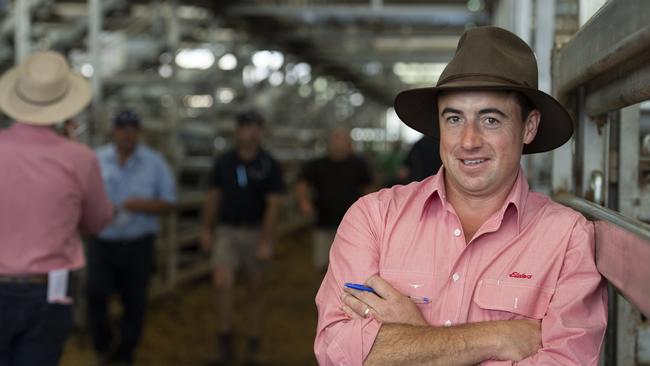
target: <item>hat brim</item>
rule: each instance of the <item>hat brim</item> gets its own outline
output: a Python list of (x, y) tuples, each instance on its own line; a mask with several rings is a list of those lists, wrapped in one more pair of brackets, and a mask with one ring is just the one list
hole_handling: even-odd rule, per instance
[(19, 97), (15, 91), (15, 86), (18, 72), (18, 68), (14, 67), (3, 75), (0, 79), (0, 110), (7, 115), (12, 118), (23, 123), (38, 125), (52, 125), (63, 121), (79, 113), (87, 106), (91, 99), (92, 95), (92, 91), (89, 83), (82, 76), (72, 73), (69, 74), (69, 84), (65, 95), (58, 100), (50, 104), (33, 104)]
[(437, 100), (437, 96), (440, 92), (449, 91), (475, 90), (514, 91), (520, 92), (528, 97), (536, 109), (540, 110), (541, 118), (535, 139), (530, 143), (525, 145), (522, 154), (529, 154), (550, 151), (566, 143), (571, 137), (573, 133), (573, 123), (572, 119), (564, 107), (551, 96), (541, 91), (529, 87), (498, 84), (491, 82), (479, 82), (475, 80), (466, 82), (458, 81), (451, 85), (407, 90), (400, 93), (395, 98), (394, 105), (396, 113), (401, 120), (410, 127), (436, 140), (440, 140)]

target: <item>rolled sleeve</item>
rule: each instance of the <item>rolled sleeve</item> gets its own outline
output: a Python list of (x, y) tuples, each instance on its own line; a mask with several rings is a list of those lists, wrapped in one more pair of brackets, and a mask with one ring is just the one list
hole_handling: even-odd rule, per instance
[(597, 365), (607, 323), (607, 298), (606, 285), (596, 268), (594, 252), (594, 231), (591, 223), (581, 218), (574, 227), (559, 277), (556, 291), (541, 324), (542, 340), (542, 347), (535, 355), (515, 364), (522, 365), (562, 364), (567, 365)]
[(358, 282), (363, 283), (369, 277), (378, 273), (378, 248), (380, 240), (374, 225), (377, 220), (372, 214), (370, 207), (363, 198), (358, 201), (348, 210), (339, 227), (330, 254), (330, 266), (316, 297), (316, 302), (319, 315), (314, 349), (316, 357), (320, 365), (361, 365), (369, 353), (380, 328), (380, 323), (372, 318), (356, 320), (351, 320), (341, 309), (342, 303), (341, 298), (344, 282)]

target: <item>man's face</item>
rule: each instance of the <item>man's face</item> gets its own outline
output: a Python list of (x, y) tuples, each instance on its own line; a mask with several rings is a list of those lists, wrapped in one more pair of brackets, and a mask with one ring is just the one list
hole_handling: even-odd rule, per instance
[(475, 198), (488, 198), (505, 191), (509, 191), (518, 171), (524, 143), (530, 143), (535, 137), (540, 116), (537, 110), (532, 111), (526, 122), (522, 121), (520, 107), (512, 93), (489, 91), (463, 91), (442, 93), (438, 98), (438, 108), (440, 128), (440, 153), (445, 169), (445, 181), (449, 194), (456, 193)]
[(237, 126), (235, 132), (235, 136), (237, 145), (244, 146), (248, 146), (257, 145), (261, 144), (262, 132), (262, 128), (259, 124), (255, 123), (248, 123)]
[(335, 128), (331, 133), (328, 142), (328, 151), (331, 156), (337, 159), (342, 159), (348, 157), (352, 152), (352, 148), (351, 141), (348, 130), (344, 128)]
[(119, 151), (126, 153), (132, 152), (135, 148), (138, 142), (140, 134), (140, 128), (130, 125), (125, 126), (115, 126), (113, 130), (113, 140)]

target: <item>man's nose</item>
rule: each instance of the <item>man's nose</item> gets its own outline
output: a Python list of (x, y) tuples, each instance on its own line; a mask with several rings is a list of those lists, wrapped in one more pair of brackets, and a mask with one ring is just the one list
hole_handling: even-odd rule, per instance
[(464, 149), (473, 149), (481, 146), (482, 142), (481, 134), (478, 128), (475, 123), (468, 123), (464, 125), (461, 137), (461, 144)]

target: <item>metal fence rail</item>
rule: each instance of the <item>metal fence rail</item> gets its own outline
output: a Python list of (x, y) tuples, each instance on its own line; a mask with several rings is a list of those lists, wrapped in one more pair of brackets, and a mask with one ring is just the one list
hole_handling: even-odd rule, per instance
[(596, 258), (598, 270), (624, 296), (644, 314), (650, 317), (650, 225), (623, 216), (616, 212), (569, 194), (561, 194), (554, 197), (554, 200), (578, 211), (594, 221), (596, 245)]

